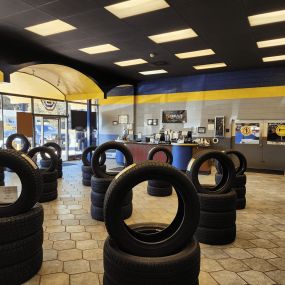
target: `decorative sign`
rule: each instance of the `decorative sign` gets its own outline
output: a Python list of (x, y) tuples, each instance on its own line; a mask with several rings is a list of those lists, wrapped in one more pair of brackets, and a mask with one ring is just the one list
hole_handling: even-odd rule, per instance
[(15, 202), (18, 198), (17, 186), (1, 186), (0, 189), (0, 204), (11, 204)]
[(42, 103), (46, 110), (51, 111), (53, 111), (55, 108), (57, 103), (56, 101), (46, 100), (41, 100)]
[(236, 123), (235, 134), (235, 143), (238, 144), (259, 144), (260, 134), (260, 123)]
[(162, 114), (162, 123), (186, 123), (187, 121), (187, 114), (186, 110), (179, 110), (175, 111), (163, 111)]
[(267, 144), (274, 144), (281, 145), (285, 145), (285, 122), (283, 123), (268, 123), (267, 140)]
[(221, 117), (215, 117), (215, 137), (224, 137), (225, 127), (225, 117), (223, 116), (219, 116)]

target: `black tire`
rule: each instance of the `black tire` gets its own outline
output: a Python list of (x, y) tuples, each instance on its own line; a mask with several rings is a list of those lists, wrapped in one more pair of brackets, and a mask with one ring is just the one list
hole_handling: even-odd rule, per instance
[(91, 185), (92, 191), (100, 193), (106, 193), (107, 190), (113, 179), (111, 178), (98, 178), (93, 175), (91, 178)]
[(169, 183), (162, 180), (149, 180), (148, 183), (149, 186), (160, 188), (164, 188), (171, 187), (171, 183), (170, 185)]
[(232, 211), (236, 209), (236, 195), (235, 191), (230, 191), (229, 193), (223, 194), (207, 194), (199, 193), (198, 195), (200, 203), (200, 207), (201, 211), (212, 212), (225, 212)]
[(177, 253), (169, 256), (159, 257), (140, 257), (129, 254), (119, 249), (115, 242), (108, 237), (105, 242), (104, 247), (104, 276), (114, 284), (151, 285), (171, 285), (175, 284), (188, 285), (195, 284), (200, 271), (200, 250), (199, 243), (193, 239), (182, 249)]
[(120, 151), (124, 154), (126, 163), (125, 162), (125, 167), (129, 166), (129, 165), (133, 164), (133, 157), (129, 149), (122, 143), (111, 141), (112, 142), (107, 142), (103, 144), (96, 148), (92, 157), (91, 164), (94, 175), (95, 175), (99, 178), (113, 178), (118, 174), (116, 173), (112, 173), (104, 172), (100, 167), (100, 165), (99, 160), (103, 152), (104, 154), (106, 150), (113, 149), (115, 149)]
[(88, 180), (92, 181), (91, 180), (92, 174), (83, 172), (82, 174), (82, 178)]
[(200, 216), (199, 227), (213, 228), (217, 229), (233, 227), (235, 225), (236, 219), (236, 210), (232, 211), (224, 212), (210, 212), (200, 211)]
[(163, 152), (166, 156), (167, 158), (166, 163), (171, 164), (172, 164), (173, 160), (173, 156), (171, 151), (167, 148), (166, 147), (158, 146), (159, 147), (155, 147), (150, 150), (147, 157), (147, 160), (153, 160), (155, 154), (159, 152)]
[(58, 176), (58, 172), (55, 170), (51, 172), (48, 172), (42, 169), (40, 169), (41, 174), (43, 178), (43, 183), (47, 183), (57, 181)]
[(4, 268), (0, 268), (0, 284), (18, 285), (21, 284), (27, 281), (37, 274), (37, 273), (40, 269), (43, 261), (43, 252), (42, 247), (36, 254), (27, 260), (9, 267)]
[(59, 170), (57, 171), (58, 177), (58, 178), (62, 178), (63, 176), (63, 172)]
[[(91, 205), (91, 214), (92, 218), (100, 221), (104, 221), (104, 212), (103, 207), (97, 207), (92, 204)], [(124, 220), (129, 218), (132, 214), (133, 208), (132, 204), (130, 204), (123, 206), (121, 209), (121, 213), (122, 217)]]
[(48, 193), (43, 193), (40, 198), (39, 202), (42, 203), (49, 202), (54, 200), (57, 199), (58, 195), (58, 192), (56, 191)]
[(19, 177), (21, 181), (22, 186), (22, 190), (20, 195), (18, 199), (15, 203), (0, 207), (0, 217), (5, 217), (14, 216), (25, 212), (30, 210), (38, 201), (43, 189), (42, 181), (42, 177), (40, 172), (37, 166), (26, 154), (8, 149), (10, 150), (0, 150), (0, 166), (9, 168), (13, 170)]
[(246, 198), (239, 198), (241, 199), (237, 199), (236, 204), (236, 209), (238, 210), (245, 209), (246, 205)]
[(5, 182), (4, 181), (0, 181), (0, 186), (5, 186)]
[(230, 155), (234, 155), (238, 158), (239, 162), (239, 165), (237, 169), (236, 170), (236, 175), (243, 175), (247, 169), (247, 160), (246, 158), (241, 152), (233, 150), (227, 150), (229, 151), (224, 151), (225, 154)]
[[(88, 155), (92, 155), (92, 151), (93, 152), (95, 151), (97, 147), (95, 146), (91, 146), (84, 149), (84, 150), (82, 154), (82, 161), (84, 166), (91, 166), (91, 162), (88, 159)], [(100, 157), (99, 165), (102, 166), (105, 164), (106, 160), (106, 156), (104, 152), (103, 152)]]
[(244, 187), (246, 185), (247, 179), (246, 175), (244, 174), (240, 175), (237, 175), (234, 181), (233, 186), (234, 187)]
[[(58, 159), (61, 159), (62, 151), (62, 149), (59, 144), (58, 144), (54, 142), (48, 142), (43, 145), (44, 147), (48, 147), (53, 149)], [(47, 154), (43, 153), (41, 154), (43, 159), (50, 159), (45, 155)]]
[[(104, 205), (105, 214), (105, 222), (106, 228), (111, 238), (115, 240), (120, 248), (128, 253), (140, 256), (161, 256), (170, 255), (184, 247), (192, 237), (198, 225), (200, 208), (197, 194), (193, 185), (186, 175), (175, 168), (168, 164), (158, 162), (149, 161), (132, 166), (120, 173), (111, 183), (106, 194)], [(162, 179), (172, 184), (178, 195), (178, 211), (172, 223), (164, 230), (161, 233), (152, 235), (151, 240), (146, 241), (143, 236), (142, 238), (134, 237), (133, 231), (126, 226), (121, 216), (120, 208), (119, 207), (127, 192), (134, 188), (138, 184), (147, 180), (160, 180)]]
[(3, 173), (0, 173), (0, 181), (4, 181), (5, 177), (4, 171)]
[(215, 176), (215, 180), (216, 184), (219, 184), (221, 182), (223, 175), (224, 174), (216, 173)]
[(33, 234), (27, 237), (20, 240), (15, 241), (11, 243), (0, 245), (0, 257), (1, 255), (0, 264), (0, 268), (2, 268), (14, 265), (22, 262), (28, 259), (34, 255), (38, 251), (39, 251), (42, 246), (43, 242), (43, 229), (41, 228), (40, 230)]
[[(95, 191), (91, 191), (91, 202), (94, 206), (98, 207), (102, 207), (103, 208), (105, 196), (105, 194), (96, 192)], [(132, 201), (133, 196), (133, 192), (131, 191), (127, 193), (127, 195), (123, 201), (122, 205), (125, 205), (123, 206), (130, 204)]]
[(232, 226), (234, 227), (218, 229), (199, 227), (198, 226), (195, 236), (199, 242), (200, 242), (211, 245), (223, 245), (231, 243), (235, 240), (236, 236), (236, 226)]
[(43, 183), (43, 193), (45, 194), (53, 192), (56, 192), (57, 190), (58, 185), (57, 180), (56, 181)]
[(236, 192), (237, 196), (237, 199), (245, 198), (246, 194), (246, 187), (240, 187), (238, 188), (232, 188), (232, 190)]
[(87, 179), (82, 179), (82, 184), (85, 186), (91, 186), (91, 180)]
[(21, 214), (6, 218), (0, 218), (0, 232), (5, 234), (0, 234), (0, 244), (8, 243), (23, 239), (33, 234), (41, 229), (42, 227), (44, 216), (43, 207), (38, 202), (32, 209), (22, 214)]
[(147, 193), (152, 196), (160, 197), (164, 197), (172, 195), (172, 187), (171, 185), (168, 187), (163, 188), (153, 187), (149, 185), (147, 187)]
[(48, 172), (52, 172), (57, 169), (58, 161), (58, 159), (55, 153), (52, 149), (47, 147), (42, 146), (40, 147), (36, 147), (32, 149), (28, 152), (28, 155), (32, 158), (38, 153), (47, 153), (50, 157), (51, 162), (49, 166), (46, 170)]
[[(221, 152), (217, 151), (208, 151), (206, 152), (200, 152), (195, 159), (193, 158), (190, 162), (188, 166), (188, 174), (197, 191), (200, 193), (225, 193), (229, 192), (233, 184), (235, 177), (235, 170), (234, 165), (231, 159), (225, 154)], [(220, 164), (222, 168), (223, 175), (220, 183), (215, 186), (211, 186), (201, 185), (198, 177), (200, 168), (203, 163), (210, 159), (216, 159)]]
[(18, 138), (22, 140), (23, 146), (20, 151), (24, 153), (27, 153), (31, 145), (27, 138), (27, 137), (22, 134), (21, 134), (16, 133), (9, 136), (6, 141), (6, 147), (7, 149), (11, 149), (15, 150), (12, 143), (13, 143), (14, 139), (16, 139)]
[(93, 171), (91, 166), (87, 166), (83, 165), (81, 167), (82, 173), (87, 173), (91, 175), (93, 175)]

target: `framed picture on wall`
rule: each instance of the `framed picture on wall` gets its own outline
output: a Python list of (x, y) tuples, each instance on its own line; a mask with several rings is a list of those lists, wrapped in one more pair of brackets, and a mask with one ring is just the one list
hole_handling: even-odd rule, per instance
[(173, 111), (163, 111), (162, 114), (162, 123), (186, 123), (187, 121), (187, 114), (186, 110), (177, 110)]
[(223, 116), (218, 116), (216, 117), (215, 118), (215, 137), (224, 137), (225, 133), (225, 117)]
[(153, 125), (156, 126), (158, 125), (158, 119), (153, 119)]
[(147, 119), (147, 125), (153, 125), (153, 119)]
[(206, 132), (206, 127), (198, 127), (198, 133), (201, 134), (205, 134)]
[(119, 114), (118, 119), (119, 124), (128, 124), (128, 115), (120, 115)]

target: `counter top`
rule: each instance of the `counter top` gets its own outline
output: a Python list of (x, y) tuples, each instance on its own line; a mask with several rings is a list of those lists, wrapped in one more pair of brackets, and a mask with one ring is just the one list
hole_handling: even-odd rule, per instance
[(194, 143), (171, 143), (171, 145), (178, 146), (198, 146), (198, 144)]
[[(147, 145), (164, 146), (172, 146), (170, 145), (177, 146), (191, 146), (193, 147), (198, 146), (200, 145), (196, 143), (158, 143), (142, 142), (130, 141), (116, 140), (116, 142), (120, 142), (126, 144), (130, 144)], [(209, 147), (207, 146), (199, 146), (201, 147)]]

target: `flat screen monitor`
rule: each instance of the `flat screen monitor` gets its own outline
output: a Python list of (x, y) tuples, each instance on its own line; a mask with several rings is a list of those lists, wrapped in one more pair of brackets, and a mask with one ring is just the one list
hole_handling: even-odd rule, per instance
[[(71, 128), (74, 129), (78, 129), (78, 128), (82, 129), (86, 129), (87, 127), (87, 113), (88, 112), (84, 111), (71, 110)], [(91, 129), (96, 129), (96, 112), (91, 112)]]

